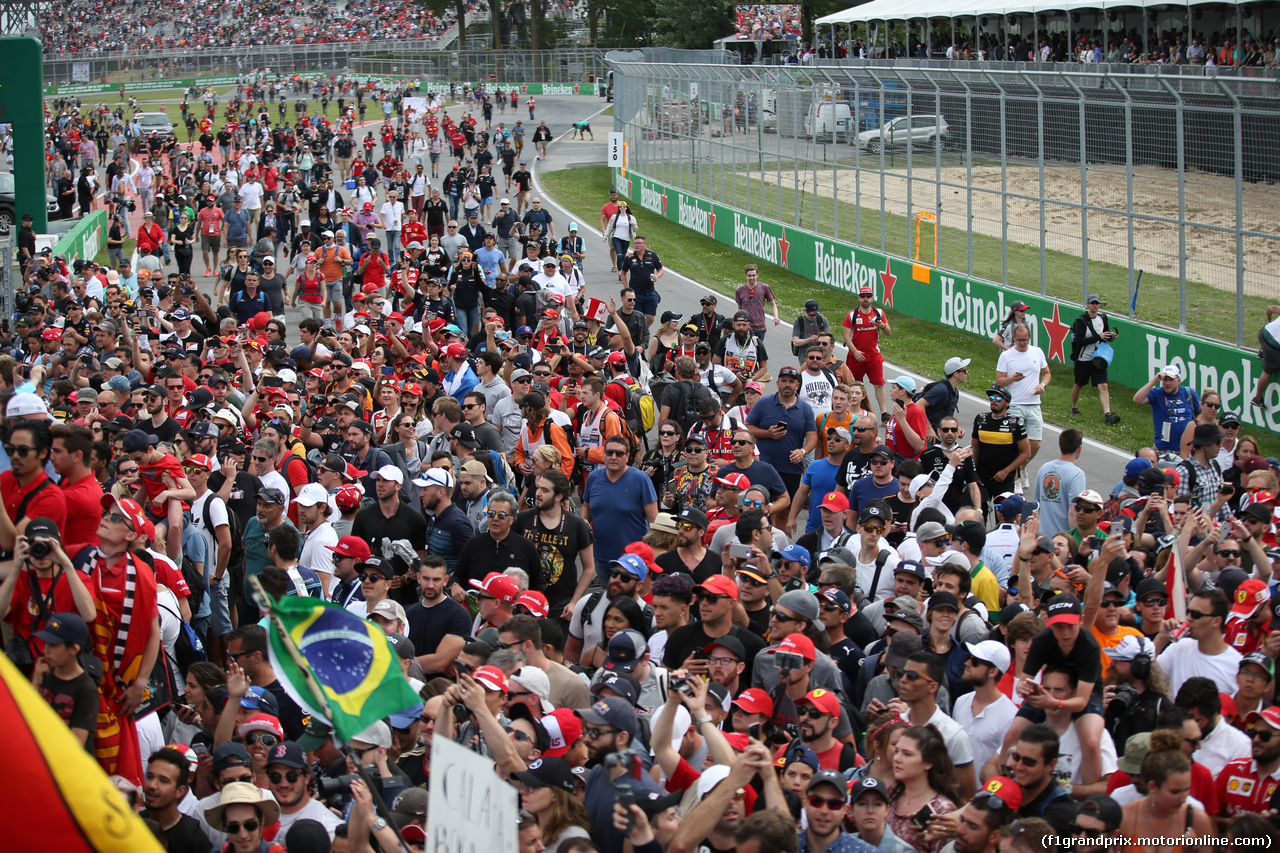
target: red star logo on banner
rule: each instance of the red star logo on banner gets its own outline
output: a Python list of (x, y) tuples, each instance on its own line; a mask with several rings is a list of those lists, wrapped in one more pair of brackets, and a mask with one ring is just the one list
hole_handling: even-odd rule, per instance
[(897, 276), (892, 273), (890, 262), (886, 257), (886, 265), (884, 270), (879, 273), (882, 283), (883, 294), (882, 295), (882, 302), (887, 307), (893, 307), (893, 289), (897, 280)]
[(709, 236), (714, 240), (715, 236), (716, 214), (713, 212), (708, 213), (709, 225)]
[(521, 88), (521, 92), (523, 93), (527, 93), (528, 91), (528, 86), (524, 84)]
[(1050, 339), (1050, 345), (1047, 351), (1047, 357), (1050, 362), (1056, 358), (1060, 363), (1066, 364), (1064, 348), (1065, 339), (1071, 327), (1061, 322), (1059, 315), (1059, 305), (1055, 302), (1053, 306), (1053, 313), (1052, 320), (1042, 319), (1043, 324)]
[(779, 239), (779, 244), (781, 259), (781, 264), (784, 268), (788, 268), (788, 254), (791, 243), (786, 239), (784, 227), (781, 237)]
[(667, 214), (667, 207), (668, 199), (667, 195), (664, 190), (662, 197), (662, 213), (665, 218)]

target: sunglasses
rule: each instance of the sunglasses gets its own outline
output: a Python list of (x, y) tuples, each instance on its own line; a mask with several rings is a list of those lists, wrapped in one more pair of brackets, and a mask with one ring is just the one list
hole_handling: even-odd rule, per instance
[(224, 824), (225, 832), (228, 836), (238, 835), (242, 831), (250, 833), (257, 832), (261, 825), (259, 821), (255, 819), (251, 819), (243, 822), (233, 822)]
[(1009, 804), (997, 794), (989, 791), (980, 791), (973, 797), (973, 802), (977, 803), (985, 801), (987, 810), (1000, 810), (1010, 808)]
[[(816, 809), (824, 809), (832, 811), (840, 811), (847, 807), (847, 801), (842, 798), (827, 798), (819, 796), (815, 794), (811, 794), (806, 798), (809, 806)], [(804, 714), (803, 710), (799, 713)]]
[(680, 434), (679, 432), (670, 430), (661, 430), (659, 433), (660, 436), (668, 437), (677, 436)]
[(821, 604), (821, 610), (825, 612), (834, 612), (844, 610), (839, 605), (833, 604)]
[(511, 517), (511, 513), (504, 511), (487, 511), (485, 514), (488, 519), (506, 520)]
[(865, 432), (874, 432), (879, 429), (876, 427), (854, 427), (853, 430), (860, 433)]
[(615, 730), (611, 728), (600, 728), (585, 726), (583, 728), (583, 734), (585, 738), (593, 740), (599, 738), (612, 734)]
[(504, 727), (503, 731), (517, 741), (524, 742), (532, 742), (532, 738), (525, 732), (508, 727)]
[(693, 530), (695, 527), (695, 525), (689, 522), (685, 521), (679, 521), (675, 523), (678, 530), (687, 531)]
[(717, 594), (695, 590), (694, 593), (702, 602), (715, 604), (729, 597), (724, 594)]
[(370, 572), (359, 574), (358, 577), (361, 581), (370, 583), (388, 580), (386, 576), (379, 572)]
[(1213, 614), (1204, 612), (1194, 609), (1189, 609), (1187, 612), (1187, 617), (1190, 622), (1204, 618), (1212, 617)]
[(752, 442), (747, 440), (734, 439), (731, 442), (733, 446), (743, 446), (752, 444)]
[(1242, 552), (1241, 550), (1220, 549), (1216, 553), (1220, 556), (1231, 558), (1236, 558), (1241, 556)]
[(245, 743), (248, 745), (261, 745), (269, 748), (280, 742), (280, 738), (271, 733), (252, 732), (245, 737)]
[(24, 458), (36, 452), (37, 448), (23, 445), (4, 444), (3, 447), (7, 455), (11, 457)]
[(1109, 609), (1123, 607), (1123, 602), (1119, 599), (1105, 599), (1100, 603), (1100, 607)]
[(111, 511), (113, 512), (104, 513), (103, 518), (113, 524), (124, 524), (128, 526), (132, 529), (132, 525), (131, 520), (117, 512)]
[(1268, 743), (1277, 732), (1270, 730), (1259, 730), (1252, 733), (1252, 738), (1264, 743)]
[(1010, 753), (1009, 759), (1012, 764), (1022, 764), (1029, 767), (1033, 767), (1040, 763), (1040, 759), (1035, 758), (1022, 755), (1015, 751)]
[(1166, 607), (1168, 603), (1168, 599), (1161, 597), (1150, 597), (1139, 600), (1139, 603), (1145, 606), (1154, 607)]
[(906, 670), (901, 673), (901, 679), (909, 683), (921, 680), (932, 683), (937, 683), (932, 679), (918, 671)]
[(617, 449), (611, 449), (613, 450), (606, 449), (603, 454), (608, 457), (624, 457), (628, 455), (628, 451)]
[(744, 499), (742, 502), (744, 508), (753, 509), (763, 509), (764, 505), (764, 500), (752, 500)]
[(627, 571), (619, 570), (612, 570), (610, 574), (611, 579), (620, 579), (629, 581), (634, 580), (639, 580), (633, 575)]
[(755, 588), (756, 588), (768, 585), (763, 582), (744, 574), (736, 574), (736, 580), (739, 584)]
[(684, 448), (684, 452), (687, 454), (693, 454), (706, 453), (707, 451), (706, 447), (702, 445), (689, 445)]
[(283, 780), (287, 780), (288, 783), (292, 784), (305, 775), (303, 771), (297, 770), (291, 770), (284, 773), (274, 772), (270, 772), (266, 775), (272, 784), (279, 784)]
[(959, 428), (957, 427), (950, 428), (944, 427), (940, 427), (938, 432), (943, 433), (959, 433)]

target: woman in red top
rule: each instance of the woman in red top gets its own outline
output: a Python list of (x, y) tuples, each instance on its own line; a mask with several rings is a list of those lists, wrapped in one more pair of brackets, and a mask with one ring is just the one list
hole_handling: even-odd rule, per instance
[[(44, 643), (33, 635), (43, 629), (49, 617), (60, 612), (76, 612), (87, 622), (92, 623), (96, 612), (92, 580), (73, 568), (61, 545), (59, 528), (48, 518), (33, 518), (27, 528), (30, 537), (24, 537), (18, 545), (14, 569), (0, 586), (0, 617), (11, 627), (14, 637), (27, 642), (34, 661), (42, 655)], [(51, 546), (44, 557), (37, 559), (30, 556), (30, 543), (36, 540), (44, 541)]]

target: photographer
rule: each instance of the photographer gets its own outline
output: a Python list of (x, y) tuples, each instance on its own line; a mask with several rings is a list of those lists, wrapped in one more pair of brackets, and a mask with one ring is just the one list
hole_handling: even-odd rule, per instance
[(25, 533), (17, 537), (14, 569), (0, 586), (0, 617), (9, 625), (13, 635), (6, 648), (6, 655), (28, 677), (45, 646), (36, 636), (56, 613), (75, 612), (87, 623), (92, 623), (97, 615), (94, 595), (90, 588), (91, 580), (73, 568), (71, 560), (62, 548), (59, 528), (51, 519), (41, 517), (29, 521)]
[(1106, 652), (1112, 663), (1104, 679), (1103, 701), (1105, 725), (1116, 744), (1125, 744), (1132, 735), (1155, 730), (1160, 710), (1173, 704), (1168, 694), (1168, 679), (1159, 665), (1155, 663), (1155, 647), (1152, 641), (1144, 637), (1126, 636), (1120, 643)]

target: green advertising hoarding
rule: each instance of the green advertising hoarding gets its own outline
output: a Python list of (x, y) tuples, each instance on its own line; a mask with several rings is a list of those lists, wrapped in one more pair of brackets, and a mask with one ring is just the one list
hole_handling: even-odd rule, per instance
[[(235, 85), (239, 78), (232, 76), (221, 77), (189, 78), (128, 82), (124, 83), (126, 93), (170, 89), (187, 89), (194, 85), (199, 87)], [(597, 95), (604, 84), (592, 82), (587, 84), (528, 83), (517, 86), (523, 95)], [(57, 86), (48, 84), (42, 88), (45, 95), (72, 95), (118, 93), (121, 84), (84, 83)], [(425, 93), (449, 92), (450, 83), (423, 83), (420, 90)], [(417, 76), (390, 75), (358, 78), (364, 81), (369, 79), (396, 80), (420, 80)]]
[[(833, 289), (855, 294), (861, 286), (872, 286), (879, 304), (913, 317), (991, 340), (1016, 300), (1026, 301), (1034, 344), (1042, 348), (1051, 364), (1066, 366), (1071, 352), (1070, 326), (1084, 307), (961, 275), (845, 243), (730, 208), (626, 170), (615, 170), (615, 186), (635, 205), (714, 240)], [(1262, 366), (1255, 353), (1111, 315), (1112, 328), (1119, 332), (1109, 378), (1128, 387), (1140, 388), (1161, 368), (1172, 363), (1181, 367), (1184, 384), (1194, 388), (1213, 387), (1221, 393), (1223, 409), (1240, 413), (1242, 424), (1280, 434), (1280, 383), (1270, 384), (1265, 395), (1265, 412), (1249, 405)]]

